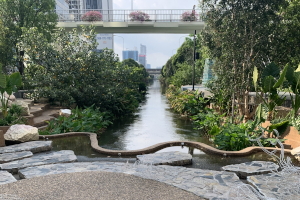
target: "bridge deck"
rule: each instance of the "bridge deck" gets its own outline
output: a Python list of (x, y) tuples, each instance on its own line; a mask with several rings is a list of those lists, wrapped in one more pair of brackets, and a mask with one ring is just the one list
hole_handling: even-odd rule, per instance
[[(59, 21), (57, 27), (63, 27), (68, 31), (74, 28), (78, 28), (82, 25), (94, 25), (97, 32), (106, 33), (166, 33), (170, 34), (174, 33), (181, 34), (187, 34), (194, 33), (195, 29), (198, 33), (205, 25), (203, 19), (205, 15), (205, 11), (197, 10), (192, 15), (192, 9), (188, 10), (186, 9), (164, 10), (166, 9), (154, 10), (83, 10), (77, 10), (71, 9), (69, 10), (55, 10), (59, 17)], [(89, 11), (96, 11), (101, 13), (102, 19), (99, 21), (91, 22), (83, 21), (86, 20), (82, 17)], [(143, 13), (148, 17), (147, 19), (139, 17), (133, 19), (132, 12), (136, 12)]]
[(204, 22), (161, 22), (115, 22), (58, 22), (57, 27), (61, 27), (64, 28), (68, 31), (74, 28), (78, 28), (82, 25), (88, 26), (89, 25), (94, 25), (96, 28), (96, 32), (107, 33), (151, 33), (182, 34), (192, 34), (195, 30), (198, 32), (204, 28), (205, 24)]

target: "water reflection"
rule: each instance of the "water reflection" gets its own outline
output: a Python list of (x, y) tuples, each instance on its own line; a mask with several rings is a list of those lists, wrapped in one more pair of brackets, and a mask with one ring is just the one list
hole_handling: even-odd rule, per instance
[(100, 147), (101, 146), (108, 149), (133, 150), (144, 148), (158, 143), (170, 141), (180, 140), (195, 141), (209, 143), (207, 139), (200, 137), (200, 132), (193, 129), (193, 126), (189, 120), (181, 117), (181, 116), (172, 112), (168, 104), (165, 96), (161, 94), (161, 89), (159, 81), (155, 80), (149, 87), (148, 93), (146, 97), (146, 101), (141, 106), (137, 113), (132, 117), (127, 118), (114, 123), (107, 131), (98, 138)]

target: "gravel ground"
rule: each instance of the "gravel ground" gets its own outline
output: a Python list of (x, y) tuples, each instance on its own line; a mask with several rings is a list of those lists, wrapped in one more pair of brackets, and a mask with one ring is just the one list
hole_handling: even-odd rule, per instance
[(91, 200), (98, 200), (103, 199), (107, 200), (136, 199), (141, 200), (143, 199), (174, 200), (178, 199), (183, 200), (203, 200), (203, 199), (191, 193), (166, 184), (151, 180), (140, 178), (135, 176), (118, 173), (102, 172), (83, 172), (79, 173), (62, 174), (40, 177), (29, 179), (25, 179), (12, 183), (0, 186), (0, 195), (12, 195), (21, 199), (36, 200), (66, 200), (70, 199)]

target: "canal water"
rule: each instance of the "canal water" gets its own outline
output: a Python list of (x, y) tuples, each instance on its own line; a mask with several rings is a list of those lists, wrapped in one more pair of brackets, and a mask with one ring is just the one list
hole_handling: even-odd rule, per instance
[[(158, 143), (172, 141), (196, 141), (212, 145), (207, 138), (201, 136), (200, 130), (195, 130), (191, 121), (175, 113), (171, 110), (165, 95), (162, 95), (160, 83), (156, 79), (149, 87), (145, 102), (142, 103), (138, 111), (133, 116), (124, 118), (117, 121), (102, 134), (98, 137), (99, 145), (100, 146), (107, 149), (120, 150), (135, 150), (145, 148)], [(135, 157), (129, 158), (112, 158), (109, 156), (100, 154), (93, 151), (90, 145), (90, 141), (88, 137), (80, 136), (82, 137), (71, 137), (67, 138), (53, 139), (53, 151), (64, 150), (73, 150), (77, 156), (79, 161), (107, 161), (114, 159), (113, 161), (130, 159), (134, 160)], [(215, 170), (220, 170), (222, 166), (257, 160), (271, 161), (272, 159), (264, 153), (257, 153), (250, 156), (242, 157), (226, 157), (214, 155), (209, 155), (199, 150), (195, 149), (193, 157), (193, 165), (189, 166), (190, 167)], [(188, 148), (174, 147), (170, 147), (159, 151), (159, 152), (174, 151), (179, 151), (188, 153)]]

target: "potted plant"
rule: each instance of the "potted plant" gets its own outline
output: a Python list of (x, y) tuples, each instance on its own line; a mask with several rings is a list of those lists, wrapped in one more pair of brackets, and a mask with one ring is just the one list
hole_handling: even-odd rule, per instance
[(94, 22), (95, 21), (102, 21), (102, 14), (100, 12), (96, 11), (89, 11), (83, 15), (81, 19), (82, 19), (82, 21)]
[(150, 16), (147, 14), (141, 11), (134, 11), (129, 14), (130, 20), (131, 21), (142, 21), (140, 22), (146, 21), (150, 21)]
[(195, 11), (194, 9), (192, 12), (188, 11), (184, 12), (181, 16), (181, 21), (196, 21), (198, 20), (198, 16), (199, 16)]

